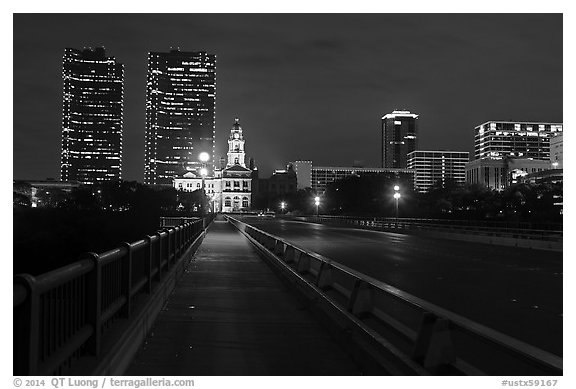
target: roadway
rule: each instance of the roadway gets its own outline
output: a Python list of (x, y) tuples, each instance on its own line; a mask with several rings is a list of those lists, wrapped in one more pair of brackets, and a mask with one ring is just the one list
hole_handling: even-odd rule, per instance
[(563, 276), (562, 253), (549, 251), (500, 246), (395, 233), (356, 229), (281, 219), (243, 217), (243, 221), (310, 251), (320, 254), (342, 264), (458, 314), (562, 357), (563, 302)]

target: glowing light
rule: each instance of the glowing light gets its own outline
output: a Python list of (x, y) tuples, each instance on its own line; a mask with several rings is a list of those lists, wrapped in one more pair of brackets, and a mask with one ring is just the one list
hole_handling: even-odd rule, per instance
[(400, 189), (401, 188), (397, 185), (395, 185), (393, 189), (395, 190), (393, 191), (399, 191)]
[(199, 156), (199, 160), (202, 162), (207, 162), (209, 159), (210, 158), (208, 153), (206, 152), (201, 152)]

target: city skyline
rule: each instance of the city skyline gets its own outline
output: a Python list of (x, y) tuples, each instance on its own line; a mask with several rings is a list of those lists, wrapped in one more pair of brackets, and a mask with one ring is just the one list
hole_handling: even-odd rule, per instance
[[(419, 114), (419, 149), (473, 151), (474, 127), (489, 120), (506, 120), (562, 122), (562, 15), (382, 15), (14, 15), (14, 179), (40, 179), (58, 176), (58, 144), (62, 123), (61, 110), (51, 107), (62, 99), (61, 74), (53, 71), (60, 66), (64, 47), (105, 46), (108, 52), (125, 65), (125, 98), (123, 179), (143, 182), (146, 57), (152, 51), (166, 51), (177, 45), (182, 51), (209, 51), (219, 58), (216, 104), (216, 143), (215, 162), (225, 154), (229, 123), (238, 116), (250, 134), (247, 156), (254, 158), (263, 176), (293, 160), (306, 159), (321, 165), (349, 165), (361, 159), (366, 166), (379, 166), (380, 118), (395, 109), (405, 109)], [(84, 26), (74, 35), (53, 28), (64, 21)], [(165, 25), (167, 33), (159, 37), (144, 27)], [(44, 29), (42, 45), (31, 36), (38, 29)], [(198, 38), (186, 40), (184, 31)], [(29, 54), (43, 60), (30, 61)], [(299, 28), (295, 30), (291, 27), (296, 21)]]

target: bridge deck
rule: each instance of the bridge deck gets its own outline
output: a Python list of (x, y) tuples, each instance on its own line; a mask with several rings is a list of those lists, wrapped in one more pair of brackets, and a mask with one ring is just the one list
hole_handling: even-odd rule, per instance
[(173, 294), (159, 315), (150, 334), (141, 347), (126, 374), (131, 375), (358, 375), (360, 371), (350, 358), (332, 339), (284, 286), (261, 259), (246, 238), (225, 221), (217, 219), (210, 228), (203, 242)]

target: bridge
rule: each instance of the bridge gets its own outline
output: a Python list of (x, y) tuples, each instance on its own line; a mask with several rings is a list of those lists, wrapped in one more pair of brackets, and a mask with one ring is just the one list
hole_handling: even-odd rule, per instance
[(14, 375), (522, 375), (562, 375), (562, 231), (501, 225), (479, 226), (424, 220), (322, 217), (272, 218), (243, 215), (219, 215), (214, 219), (162, 218), (160, 230), (136, 242), (126, 244), (104, 253), (87, 253), (76, 263), (40, 276), (18, 275), (14, 278)]

